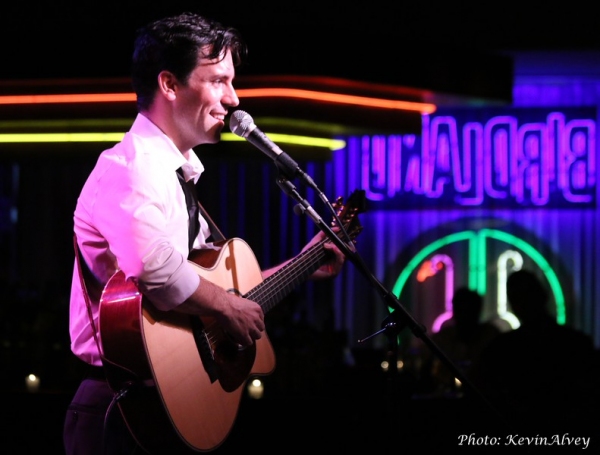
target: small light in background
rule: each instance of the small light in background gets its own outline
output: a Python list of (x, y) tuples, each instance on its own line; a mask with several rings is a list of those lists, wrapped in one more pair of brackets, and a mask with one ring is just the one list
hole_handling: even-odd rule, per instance
[(33, 393), (38, 392), (40, 385), (40, 378), (34, 374), (28, 374), (30, 375), (26, 376), (25, 381), (26, 387), (28, 392)]
[(264, 394), (264, 385), (260, 379), (255, 378), (248, 382), (247, 387), (247, 391), (249, 396), (254, 399), (261, 399)]
[[(386, 372), (390, 371), (390, 369), (391, 365), (390, 365), (389, 361), (385, 360), (380, 363), (381, 371)], [(400, 371), (404, 368), (404, 364), (403, 360), (399, 359), (397, 359), (396, 364), (396, 368), (399, 372)]]
[(462, 385), (461, 381), (457, 378), (454, 378), (454, 382), (455, 386), (456, 389), (460, 389)]

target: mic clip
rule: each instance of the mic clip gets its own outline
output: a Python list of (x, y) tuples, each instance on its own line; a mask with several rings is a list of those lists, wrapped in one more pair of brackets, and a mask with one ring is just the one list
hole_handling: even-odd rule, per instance
[(277, 184), (282, 190), (286, 194), (299, 203), (294, 207), (294, 213), (298, 214), (302, 214), (304, 213), (308, 214), (313, 221), (318, 224), (322, 223), (324, 221), (322, 219), (310, 204), (305, 199), (301, 197), (296, 188), (288, 179), (281, 177), (277, 179)]

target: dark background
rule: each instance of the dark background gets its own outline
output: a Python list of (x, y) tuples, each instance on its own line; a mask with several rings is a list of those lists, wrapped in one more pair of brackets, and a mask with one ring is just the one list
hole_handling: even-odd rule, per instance
[(493, 78), (496, 70), (506, 68), (506, 62), (502, 56), (509, 50), (585, 50), (600, 49), (597, 18), (590, 3), (575, 1), (532, 6), (534, 2), (509, 0), (495, 3), (467, 2), (399, 1), (394, 2), (377, 0), (357, 4), (341, 1), (297, 2), (266, 1), (238, 2), (176, 0), (154, 4), (144, 1), (63, 1), (10, 2), (1, 8), (0, 41), (2, 45), (1, 79), (101, 77), (127, 77), (134, 32), (140, 26), (153, 19), (187, 10), (199, 12), (239, 29), (249, 44), (250, 60), (244, 71), (251, 74), (306, 74), (335, 76), (451, 92), (473, 91), (477, 75)]
[[(242, 74), (298, 74), (330, 76), (398, 85), (449, 93), (483, 95), (495, 90), (503, 93), (510, 88), (511, 55), (514, 51), (571, 50), (600, 50), (600, 37), (593, 2), (544, 3), (534, 7), (523, 1), (488, 2), (372, 1), (355, 4), (345, 1), (296, 2), (272, 1), (239, 2), (171, 0), (163, 3), (97, 1), (9, 2), (0, 8), (0, 81), (54, 78), (126, 78), (135, 29), (153, 19), (187, 10), (200, 12), (240, 29), (250, 47), (250, 59)], [(430, 428), (441, 429), (450, 421), (467, 433), (479, 430), (469, 416), (479, 414), (482, 428), (495, 417), (478, 403), (457, 407), (457, 402), (446, 401), (442, 409), (437, 402), (413, 402), (388, 391), (411, 390), (410, 384), (398, 388), (397, 378), (378, 372), (376, 363), (362, 362), (366, 369), (346, 374), (346, 370), (326, 367), (310, 378), (315, 361), (334, 360), (321, 351), (322, 356), (315, 360), (305, 341), (313, 335), (308, 327), (283, 346), (277, 373), (269, 378), (286, 384), (286, 397), (275, 402), (242, 402), (239, 422), (222, 450), (256, 449), (323, 448), (341, 451), (360, 448), (375, 452), (386, 449), (411, 453), (433, 447), (458, 447), (452, 433), (436, 432), (438, 441), (432, 441)], [(10, 450), (6, 453), (41, 453), (60, 451), (63, 411), (71, 396), (62, 389), (59, 393), (27, 394), (10, 390), (4, 405), (3, 439)], [(39, 182), (41, 200), (51, 199), (53, 185), (80, 187), (85, 174), (77, 162), (60, 179)], [(73, 378), (72, 365), (61, 358), (52, 358), (50, 345), (27, 356), (44, 357), (55, 365), (56, 383), (68, 389), (75, 384), (64, 384), (64, 378)], [(51, 320), (36, 306), (37, 299), (31, 295), (30, 320), (21, 321), (23, 326), (46, 324), (65, 336), (67, 320)], [(285, 361), (304, 365), (305, 376), (288, 378)], [(60, 227), (71, 229), (71, 208)], [(398, 434), (398, 425), (408, 426), (412, 434)], [(280, 437), (288, 440), (281, 446), (276, 444)], [(49, 314), (55, 303), (48, 298)], [(19, 296), (27, 304), (28, 296)]]

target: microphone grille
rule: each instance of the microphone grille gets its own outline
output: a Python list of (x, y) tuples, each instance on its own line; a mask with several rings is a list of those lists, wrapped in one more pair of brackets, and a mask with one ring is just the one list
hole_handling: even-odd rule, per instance
[(246, 137), (253, 129), (254, 123), (252, 118), (246, 111), (238, 110), (233, 112), (230, 119), (230, 130), (235, 134), (241, 137)]

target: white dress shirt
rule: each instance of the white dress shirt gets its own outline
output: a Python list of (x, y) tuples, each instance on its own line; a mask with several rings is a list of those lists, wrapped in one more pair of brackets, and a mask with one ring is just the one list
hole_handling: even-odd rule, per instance
[[(87, 180), (79, 196), (74, 214), (74, 231), (84, 260), (101, 283), (105, 283), (119, 269), (136, 280), (139, 290), (160, 310), (170, 310), (185, 301), (199, 285), (200, 277), (188, 264), (188, 208), (175, 170), (182, 167), (186, 180), (197, 181), (204, 168), (196, 154), (190, 149), (188, 161), (184, 156), (161, 130), (143, 115), (138, 114), (131, 128), (120, 143), (102, 153)], [(99, 366), (101, 362), (91, 326), (78, 272), (75, 266), (73, 276), (70, 304), (70, 326), (71, 348), (75, 355), (88, 363)], [(200, 216), (200, 232), (194, 243), (194, 248), (202, 248), (210, 233), (207, 222)], [(91, 309), (97, 328), (98, 307)]]

